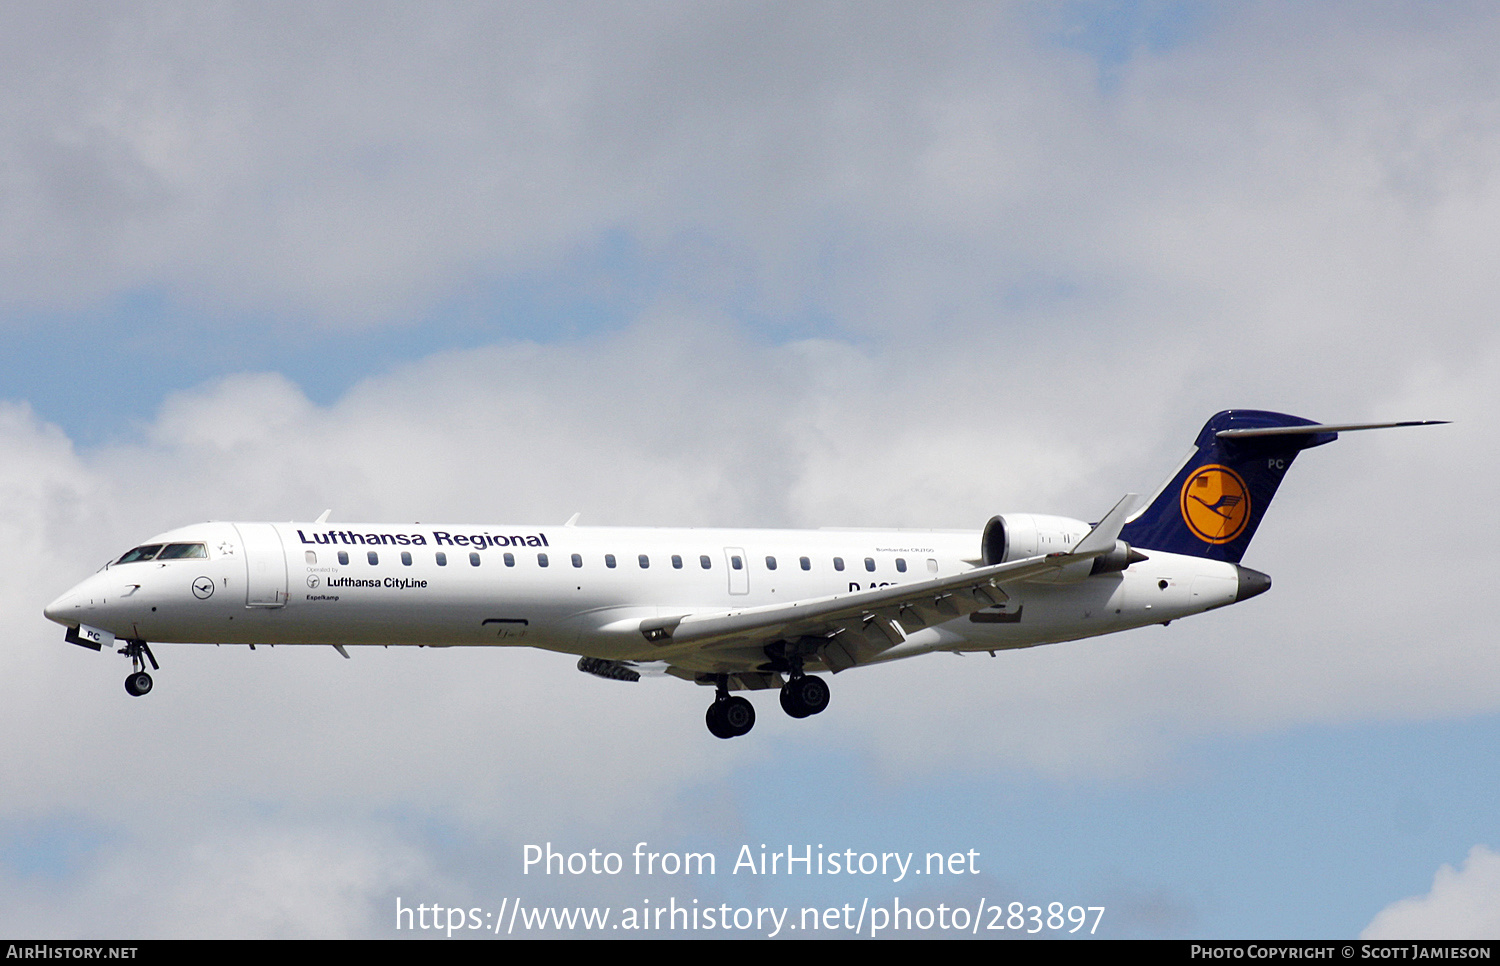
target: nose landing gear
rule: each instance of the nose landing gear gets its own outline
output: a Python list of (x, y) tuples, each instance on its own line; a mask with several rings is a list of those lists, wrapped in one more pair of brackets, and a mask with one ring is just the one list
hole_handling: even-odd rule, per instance
[(132, 660), (132, 671), (125, 680), (125, 690), (132, 696), (143, 696), (151, 691), (154, 683), (152, 677), (144, 668), (148, 660), (153, 670), (159, 670), (159, 665), (145, 640), (130, 640), (117, 652), (128, 657)]

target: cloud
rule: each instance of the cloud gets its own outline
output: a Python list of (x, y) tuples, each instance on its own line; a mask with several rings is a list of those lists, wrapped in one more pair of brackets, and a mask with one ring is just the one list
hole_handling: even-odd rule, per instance
[(661, 286), (805, 327), (807, 315), (882, 337), (994, 323), (997, 304), (1013, 322), (1078, 315), (1093, 338), (1107, 333), (1124, 303), (1161, 312), (1164, 295), (1178, 303), (1178, 318), (1220, 338), (1252, 318), (1285, 340), (1344, 337), (1374, 314), (1450, 311), (1495, 288), (1481, 255), (1494, 231), (1492, 61), (1493, 17), (1478, 9), (1422, 18), (1369, 17), (1361, 7), (1251, 9), (1118, 65), (1118, 84), (1101, 88), (1095, 61), (1049, 39), (1053, 24), (1022, 7), (953, 4), (919, 13), (898, 5), (737, 6), (456, 4), (356, 18), (345, 5), (159, 4), (101, 13), (89, 5), (55, 4), (48, 19), (14, 8), (1, 15), (8, 48), (0, 78), (5, 184), (0, 273), (10, 306), (43, 312), (105, 304), (122, 292), (163, 291), (207, 317), (272, 316), (288, 324), (413, 325), (492, 282), (565, 266), (623, 236)]
[(1458, 870), (1447, 864), (1439, 867), (1428, 894), (1397, 901), (1380, 911), (1360, 935), (1361, 940), (1492, 940), (1500, 935), (1500, 855), (1483, 845), (1475, 845)]
[[(924, 117), (927, 82), (909, 91), (911, 77), (978, 67), (986, 45), (963, 39), (972, 17), (1004, 23), (1003, 11), (917, 17), (850, 7), (765, 9), (590, 5), (554, 10), (521, 5), (452, 4), (415, 14), (392, 7), (381, 17), (350, 16), (354, 7), (230, 4), (209, 8), (169, 3), (100, 17), (83, 6), (60, 8), (54, 20), (7, 13), (8, 67), (0, 76), (11, 110), (4, 120), (9, 190), (0, 260), (17, 304), (74, 304), (118, 289), (163, 283), (186, 296), (255, 310), (288, 308), (345, 321), (400, 319), (482, 272), (526, 270), (619, 226), (672, 248), (705, 230), (731, 249), (768, 251), (809, 223), (804, 203), (842, 193), (856, 203), (905, 173), (910, 148), (884, 159)], [(759, 210), (755, 223), (726, 233), (722, 222)]]
[[(1183, 746), (1219, 735), (1493, 711), (1500, 669), (1479, 605), (1490, 591), (1463, 540), (1493, 496), (1500, 351), (1495, 335), (1494, 18), (1480, 11), (1369, 16), (1363, 6), (1255, 9), (1111, 66), (1111, 78), (1022, 7), (487, 5), (429, 8), (160, 4), (102, 13), (89, 4), (0, 11), (0, 274), (9, 325), (76, 311), (113, 352), (142, 351), (110, 304), (155, 291), (178, 312), (183, 353), (222, 355), (216, 378), (160, 384), (156, 414), (106, 446), (81, 447), (23, 403), (0, 404), (0, 534), (15, 561), (0, 596), (11, 630), (7, 668), (26, 682), (0, 709), (7, 787), (0, 822), (77, 821), (104, 841), (41, 902), (21, 871), (2, 879), (12, 924), (89, 932), (55, 910), (114, 892), (136, 872), (160, 887), (166, 909), (205, 934), (359, 934), (358, 918), (395, 883), (453, 884), (454, 856), (391, 814), (429, 819), (484, 854), (471, 886), (532, 832), (679, 833), (695, 794), (814, 737), (910, 788), (938, 773), (1083, 781), (1150, 775)], [(39, 608), (94, 567), (153, 533), (199, 519), (336, 519), (560, 522), (581, 509), (585, 525), (963, 527), (1011, 509), (1096, 518), (1124, 492), (1157, 484), (1210, 413), (1230, 405), (1281, 409), (1321, 419), (1454, 418), (1450, 428), (1351, 435), (1301, 458), (1246, 561), (1277, 579), (1271, 595), (1170, 627), (986, 658), (939, 656), (838, 676), (831, 712), (810, 723), (764, 713), (752, 742), (713, 742), (701, 729), (705, 692), (672, 680), (626, 685), (579, 675), (568, 656), (532, 651), (362, 651), (162, 647), (157, 693), (140, 702), (122, 694), (123, 660), (65, 645)], [(415, 332), (405, 360), (359, 371), (242, 372), (241, 353), (201, 334), (250, 321), (266, 341), (308, 329), (355, 343), (377, 325)], [(484, 297), (540, 276), (562, 291), (582, 279), (609, 323), (525, 342), (506, 335), (517, 306)], [(482, 319), (466, 349), (432, 352), (455, 302)], [(282, 813), (195, 833), (202, 816), (248, 802)], [(298, 916), (303, 883), (340, 897), (323, 926)], [(720, 791), (695, 819), (734, 829), (746, 805)], [(265, 898), (260, 912), (230, 909), (223, 882)], [(1142, 921), (1188, 921), (1154, 898)]]
[(452, 892), (455, 884), (432, 868), (430, 853), (394, 823), (347, 816), (344, 822), (241, 812), (228, 824), (225, 815), (200, 814), (192, 829), (168, 819), (162, 828), (132, 828), (128, 835), (105, 836), (82, 868), (63, 875), (6, 875), (0, 866), (0, 891), (7, 896), (6, 923), (52, 936), (98, 935), (191, 938), (354, 938), (385, 934), (392, 906), (387, 901), (404, 887)]

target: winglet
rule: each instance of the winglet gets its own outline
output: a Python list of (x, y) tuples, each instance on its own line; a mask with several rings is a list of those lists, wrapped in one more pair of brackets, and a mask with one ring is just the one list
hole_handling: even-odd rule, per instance
[(323, 511), (316, 519), (313, 523), (320, 524), (327, 522), (333, 509), (329, 508)]
[(1091, 555), (1095, 556), (1113, 551), (1122, 529), (1127, 519), (1136, 506), (1139, 496), (1135, 493), (1127, 493), (1109, 512), (1070, 552), (1074, 555)]

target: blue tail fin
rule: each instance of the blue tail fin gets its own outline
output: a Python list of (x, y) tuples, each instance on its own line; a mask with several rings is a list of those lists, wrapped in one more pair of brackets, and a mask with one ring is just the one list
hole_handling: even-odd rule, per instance
[(1337, 440), (1337, 432), (1293, 428), (1319, 426), (1314, 421), (1278, 413), (1249, 410), (1230, 410), (1217, 413), (1205, 424), (1196, 441), (1196, 448), (1180, 470), (1165, 484), (1145, 511), (1125, 525), (1119, 537), (1134, 547), (1239, 563), (1287, 470), (1300, 451)]

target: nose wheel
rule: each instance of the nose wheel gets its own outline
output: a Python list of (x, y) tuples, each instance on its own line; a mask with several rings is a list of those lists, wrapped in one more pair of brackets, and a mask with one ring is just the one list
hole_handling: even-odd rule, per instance
[(159, 665), (145, 640), (129, 640), (119, 653), (131, 658), (133, 671), (125, 679), (125, 690), (132, 696), (143, 696), (151, 691), (154, 685), (152, 677), (145, 669), (148, 660), (152, 670), (159, 670)]

